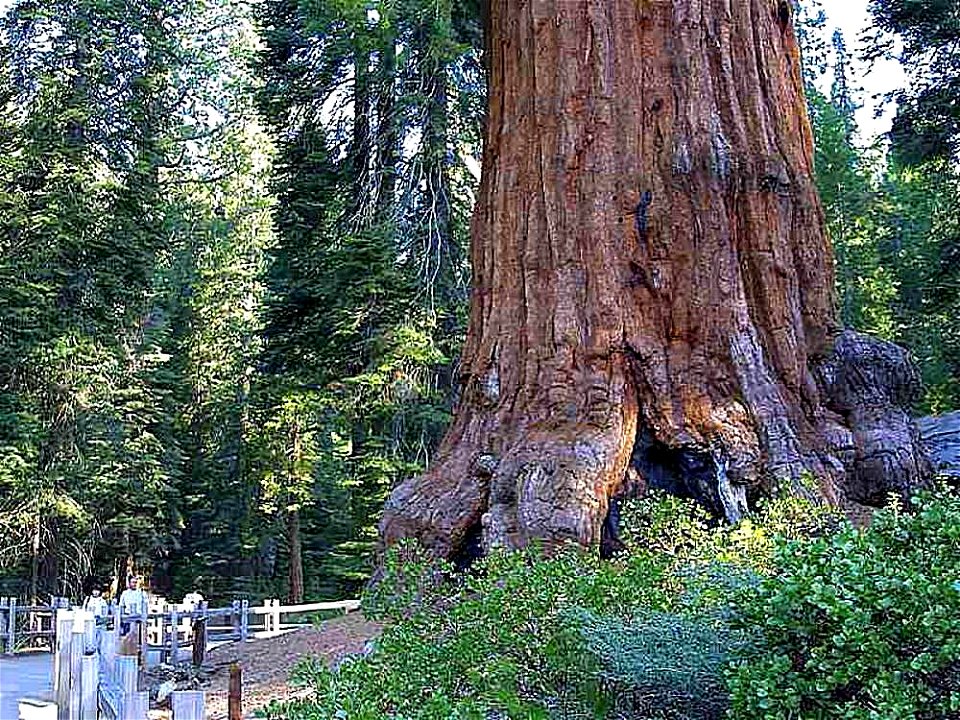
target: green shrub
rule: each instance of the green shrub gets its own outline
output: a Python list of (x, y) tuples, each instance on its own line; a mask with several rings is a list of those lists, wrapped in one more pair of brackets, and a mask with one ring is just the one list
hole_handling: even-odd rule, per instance
[(671, 558), (675, 567), (719, 563), (765, 573), (772, 570), (776, 548), (784, 540), (805, 541), (833, 533), (847, 524), (842, 515), (828, 506), (816, 504), (797, 495), (787, 494), (763, 500), (758, 511), (734, 526), (722, 525), (717, 527), (707, 511), (695, 503), (654, 491), (644, 499), (627, 501), (622, 509), (621, 530), (625, 543), (635, 551), (641, 549)]
[(426, 606), (438, 610), (447, 588), (455, 576), (454, 566), (450, 563), (433, 556), (417, 543), (405, 542), (395, 546), (386, 554), (373, 582), (369, 584), (362, 596), (362, 610), (367, 618), (387, 622), (401, 621)]
[(757, 647), (735, 662), (729, 676), (734, 718), (771, 719), (791, 718), (872, 720), (960, 718), (960, 499), (946, 493), (921, 496), (910, 514), (893, 507), (878, 514), (870, 528), (863, 531), (848, 528), (810, 544), (782, 543), (776, 554), (777, 573), (745, 591), (736, 603), (735, 626), (757, 633)]
[(789, 538), (798, 542), (830, 532), (842, 522), (833, 511), (793, 496), (768, 500), (757, 514), (734, 526), (715, 526), (706, 512), (694, 503), (668, 496), (655, 494), (645, 499), (626, 503), (623, 512), (623, 533), (629, 545), (652, 553), (668, 566), (663, 585), (672, 591), (669, 613), (640, 606), (618, 617), (603, 617), (580, 611), (580, 631), (590, 652), (597, 656), (604, 685), (618, 717), (676, 720), (707, 720), (724, 717), (730, 703), (723, 672), (733, 657), (746, 655), (752, 642), (752, 632), (729, 627), (729, 598), (746, 587), (754, 586), (772, 569), (777, 546)]
[(536, 550), (491, 554), (462, 575), (410, 544), (388, 552), (379, 581), (364, 595), (364, 612), (388, 623), (371, 654), (345, 660), (332, 670), (315, 661), (298, 670), (298, 681), (313, 690), (307, 699), (270, 708), (267, 717), (288, 720), (370, 720), (388, 718), (425, 720), (527, 718), (718, 718), (728, 703), (721, 672), (730, 655), (744, 643), (747, 634), (729, 629), (725, 614), (732, 593), (746, 585), (755, 585), (773, 562), (777, 534), (765, 529), (764, 521), (797, 538), (793, 519), (818, 525), (819, 511), (793, 501), (777, 501), (757, 518), (735, 527), (711, 527), (708, 517), (691, 502), (659, 496), (625, 506), (622, 520), (629, 551), (609, 563), (572, 546), (545, 558)]
[[(310, 718), (414, 718), (423, 719), (476, 718), (603, 717), (609, 703), (601, 688), (598, 660), (586, 650), (575, 619), (567, 611), (573, 606), (613, 615), (623, 607), (667, 607), (670, 596), (662, 589), (664, 568), (652, 554), (638, 555), (615, 568), (572, 546), (545, 559), (536, 551), (496, 553), (476, 564), (470, 573), (450, 577), (444, 564), (433, 566), (414, 551), (412, 564), (397, 564), (401, 555), (411, 555), (410, 548), (399, 549), (387, 564), (393, 567), (366, 605), (399, 620), (387, 626), (371, 655), (347, 660), (331, 671), (316, 661), (299, 669), (298, 680), (315, 690), (308, 700), (270, 708), (267, 717), (303, 720)], [(391, 603), (388, 589), (392, 588), (414, 604), (406, 608)]]
[(580, 629), (589, 650), (600, 659), (601, 675), (619, 713), (629, 717), (712, 720), (724, 717), (729, 705), (723, 672), (736, 650), (750, 641), (748, 634), (731, 630), (723, 617), (716, 615), (691, 616), (682, 614), (650, 612), (627, 622), (580, 613)]

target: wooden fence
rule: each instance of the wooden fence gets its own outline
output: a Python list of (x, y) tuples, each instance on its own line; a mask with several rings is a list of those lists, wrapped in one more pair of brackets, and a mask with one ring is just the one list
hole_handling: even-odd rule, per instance
[(340, 612), (347, 613), (358, 610), (360, 606), (360, 600), (352, 600), (293, 605), (281, 605), (278, 599), (264, 600), (264, 606), (249, 608), (249, 613), (254, 616), (262, 616), (262, 620), (254, 620), (251, 624), (251, 628), (258, 633), (274, 634), (287, 630), (305, 626), (310, 623), (286, 623), (282, 622), (284, 615), (297, 615), (333, 612)]
[[(251, 607), (248, 601), (236, 601), (224, 608), (210, 608), (204, 603), (199, 606), (167, 603), (163, 597), (153, 597), (144, 614), (123, 614), (122, 622), (139, 622), (145, 625), (143, 648), (148, 662), (178, 662), (182, 660), (181, 654), (189, 650), (191, 658), (199, 664), (208, 648), (229, 642), (243, 642), (255, 637), (269, 636), (309, 625), (309, 622), (296, 621), (291, 617), (332, 612), (348, 613), (359, 609), (360, 602), (356, 600), (290, 605), (282, 605), (279, 599), (266, 599), (261, 606)], [(58, 610), (70, 608), (67, 599), (57, 599), (54, 604), (42, 606), (19, 604), (14, 598), (0, 598), (0, 652), (12, 653), (20, 644), (43, 643), (53, 651), (58, 630), (53, 618)], [(110, 605), (110, 617), (116, 612), (116, 605)], [(109, 625), (106, 619), (100, 618), (101, 625)]]
[[(128, 621), (127, 615), (122, 617), (117, 606), (107, 618), (98, 618), (91, 613), (80, 610), (58, 610), (56, 617), (56, 644), (54, 658), (54, 702), (47, 707), (48, 717), (60, 720), (146, 720), (149, 704), (148, 692), (139, 690), (140, 661), (137, 655), (121, 655), (121, 624)], [(173, 692), (171, 699), (174, 720), (204, 720), (204, 697), (202, 692)], [(40, 718), (36, 703), (26, 709)], [(21, 702), (21, 716), (25, 709)]]
[[(138, 688), (141, 665), (150, 664), (151, 652), (161, 660), (174, 663), (181, 660), (180, 653), (190, 647), (190, 659), (199, 666), (208, 647), (216, 644), (271, 636), (311, 624), (290, 622), (291, 616), (331, 612), (349, 613), (360, 608), (357, 600), (281, 606), (280, 600), (266, 600), (262, 606), (252, 607), (245, 601), (237, 601), (225, 609), (166, 604), (161, 598), (153, 601), (142, 614), (123, 614), (117, 605), (110, 605), (108, 615), (99, 617), (87, 611), (49, 606), (29, 607), (7, 601), (3, 607), (9, 652), (25, 634), (17, 630), (17, 617), (33, 613), (39, 617), (52, 617), (50, 630), (34, 631), (32, 636), (51, 640), (54, 652), (54, 698), (52, 703), (27, 700), (19, 701), (22, 720), (146, 720), (149, 702), (148, 694)], [(204, 696), (202, 692), (173, 692), (171, 696), (172, 720), (201, 720), (204, 716)], [(125, 647), (121, 642), (121, 627), (127, 624), (139, 628), (140, 643)], [(138, 653), (127, 656), (123, 651)]]
[(249, 601), (235, 601), (231, 606), (223, 608), (210, 608), (204, 603), (198, 606), (166, 603), (163, 598), (156, 598), (151, 601), (146, 617), (142, 618), (145, 623), (145, 656), (147, 664), (152, 664), (156, 661), (174, 664), (182, 660), (181, 653), (189, 649), (191, 660), (197, 665), (201, 664), (209, 647), (230, 642), (246, 642), (249, 638)]
[(32, 605), (20, 602), (14, 597), (0, 597), (0, 653), (12, 653), (19, 646), (35, 646), (42, 645), (52, 648), (56, 632), (54, 616), (57, 609), (70, 607), (66, 598), (55, 598), (51, 605)]
[(147, 618), (147, 652), (156, 654), (147, 658), (149, 664), (154, 661), (176, 663), (182, 660), (181, 653), (188, 651), (194, 663), (200, 665), (208, 649), (228, 642), (245, 642), (250, 639), (273, 636), (296, 628), (310, 626), (309, 622), (293, 622), (290, 616), (298, 616), (332, 612), (348, 613), (359, 609), (361, 603), (357, 600), (290, 605), (282, 605), (278, 599), (266, 599), (262, 606), (251, 607), (247, 601), (235, 601), (231, 606), (223, 608), (210, 608), (203, 604), (198, 607), (167, 604), (160, 598), (152, 603)]
[(301, 627), (310, 626), (309, 622), (294, 622), (291, 617), (331, 612), (347, 613), (359, 609), (361, 603), (357, 600), (290, 605), (282, 605), (278, 599), (266, 599), (262, 606), (251, 607), (247, 601), (235, 601), (230, 607), (210, 608), (204, 603), (197, 607), (181, 604), (177, 605), (166, 603), (162, 597), (152, 600), (146, 619), (146, 639), (147, 665), (156, 662), (176, 663), (183, 660), (182, 654), (188, 652), (195, 665), (201, 664), (208, 648), (231, 642), (245, 642), (253, 638), (268, 637)]

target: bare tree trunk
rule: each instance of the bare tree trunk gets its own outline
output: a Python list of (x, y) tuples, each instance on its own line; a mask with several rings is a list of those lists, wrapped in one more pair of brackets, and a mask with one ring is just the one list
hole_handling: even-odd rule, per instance
[(31, 545), (31, 573), (30, 602), (35, 605), (39, 603), (38, 587), (41, 540), (42, 519), (39, 500), (37, 503), (37, 516), (35, 521), (34, 532)]
[(425, 191), (429, 215), (426, 235), (428, 242), (425, 252), (431, 277), (426, 279), (439, 306), (447, 307), (452, 304), (456, 290), (456, 267), (463, 259), (453, 235), (449, 147), (448, 94), (447, 66), (431, 51), (429, 31), (424, 28), (421, 39), (421, 62), (425, 68), (424, 77), (425, 113), (423, 131)]
[(386, 220), (396, 200), (395, 192), (398, 169), (399, 149), (398, 119), (396, 115), (396, 93), (393, 85), (397, 67), (397, 55), (395, 41), (391, 38), (382, 51), (379, 60), (380, 87), (377, 102), (377, 112), (379, 127), (378, 171), (377, 212), (379, 219)]
[(300, 518), (298, 509), (289, 510), (287, 521), (287, 527), (289, 558), (289, 601), (293, 604), (302, 603), (304, 598), (304, 585), (302, 555), (302, 544), (300, 530)]
[(351, 178), (353, 194), (353, 212), (358, 223), (363, 217), (369, 203), (371, 146), (372, 141), (371, 134), (370, 113), (371, 109), (369, 55), (368, 51), (357, 51), (354, 69), (355, 74), (353, 95), (354, 103), (354, 114), (353, 133), (350, 151), (350, 158), (352, 174)]
[[(476, 546), (522, 546), (534, 539), (598, 544), (611, 496), (620, 489), (631, 464), (649, 485), (679, 483), (692, 492), (706, 485), (722, 513), (732, 519), (744, 512), (748, 488), (769, 491), (779, 485), (839, 503), (845, 499), (846, 478), (869, 452), (852, 425), (858, 413), (834, 405), (835, 388), (825, 397), (817, 378), (845, 361), (833, 348), (837, 334), (832, 255), (813, 181), (813, 151), (789, 2), (785, 0), (585, 0), (581, 2), (492, 0), (490, 10), (490, 102), (483, 179), (473, 226), (474, 285), (469, 333), (462, 360), (462, 403), (433, 467), (394, 490), (380, 528), (385, 544), (410, 536), (454, 558)], [(906, 488), (924, 478), (925, 461), (909, 433), (885, 480)], [(883, 396), (894, 406), (905, 396), (899, 391)]]

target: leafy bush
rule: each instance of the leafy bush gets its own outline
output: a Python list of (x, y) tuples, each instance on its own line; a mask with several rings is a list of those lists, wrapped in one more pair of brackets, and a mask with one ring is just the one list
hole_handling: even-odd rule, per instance
[(367, 618), (389, 622), (401, 621), (426, 606), (436, 608), (442, 600), (445, 586), (455, 577), (453, 565), (430, 554), (417, 543), (401, 543), (385, 554), (382, 565), (362, 596), (362, 609)]
[(631, 548), (646, 548), (669, 566), (663, 582), (674, 591), (670, 612), (659, 612), (639, 606), (629, 620), (578, 613), (580, 629), (588, 650), (600, 660), (600, 673), (619, 717), (677, 720), (723, 718), (730, 704), (723, 671), (735, 656), (746, 657), (752, 645), (753, 632), (729, 625), (729, 602), (732, 595), (756, 584), (773, 569), (777, 545), (790, 540), (799, 543), (830, 532), (844, 523), (833, 510), (791, 495), (767, 500), (758, 513), (735, 526), (715, 527), (707, 512), (691, 502), (655, 493), (646, 499), (628, 503), (624, 509), (623, 532)]
[(719, 718), (728, 703), (721, 669), (749, 636), (728, 626), (726, 616), (731, 592), (751, 584), (772, 564), (777, 541), (764, 522), (799, 537), (791, 518), (802, 518), (805, 531), (822, 513), (795, 500), (772, 503), (760, 517), (733, 527), (712, 527), (708, 517), (691, 502), (659, 496), (626, 505), (622, 518), (624, 535), (632, 549), (609, 563), (572, 546), (545, 558), (536, 550), (492, 554), (461, 575), (411, 544), (392, 549), (385, 561), (380, 579), (363, 598), (366, 614), (389, 622), (371, 654), (345, 660), (332, 670), (315, 661), (300, 668), (298, 680), (314, 690), (308, 699), (270, 708), (267, 717), (294, 720), (401, 718), (423, 720), (522, 718)]
[(729, 677), (734, 717), (765, 719), (802, 718), (861, 720), (960, 718), (960, 499), (945, 492), (919, 497), (909, 515), (896, 507), (879, 512), (870, 528), (860, 531), (849, 528), (805, 546), (784, 542), (776, 553), (777, 573), (743, 592), (736, 605), (735, 626), (758, 633), (756, 648), (736, 661)]
[[(619, 571), (578, 549), (570, 547), (546, 558), (537, 551), (495, 553), (476, 564), (469, 575), (449, 576), (445, 564), (431, 564), (409, 546), (396, 551), (386, 567), (392, 568), (365, 605), (393, 618), (369, 656), (345, 660), (332, 671), (315, 662), (300, 669), (298, 679), (316, 690), (309, 700), (271, 709), (268, 718), (415, 718), (430, 719), (506, 717), (602, 717), (607, 700), (600, 686), (597, 659), (586, 651), (575, 620), (566, 613), (573, 606), (613, 615), (623, 606), (667, 607), (670, 598), (662, 588), (663, 566), (650, 554), (635, 557)], [(388, 601), (391, 591), (411, 604), (406, 607)], [(397, 564), (403, 555), (413, 559), (409, 564)]]
[(777, 545), (785, 540), (805, 541), (833, 533), (847, 524), (842, 515), (828, 506), (816, 504), (797, 495), (787, 494), (763, 500), (758, 511), (734, 526), (717, 526), (706, 510), (692, 501), (654, 492), (646, 498), (627, 502), (622, 510), (621, 533), (627, 545), (635, 552), (642, 549), (672, 558), (676, 566), (723, 563), (762, 572), (772, 571)]

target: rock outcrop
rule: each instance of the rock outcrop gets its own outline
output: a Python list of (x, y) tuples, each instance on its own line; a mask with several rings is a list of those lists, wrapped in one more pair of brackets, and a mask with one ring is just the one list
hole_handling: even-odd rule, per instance
[(838, 414), (852, 433), (854, 455), (846, 461), (846, 477), (841, 488), (841, 498), (868, 506), (883, 506), (891, 494), (907, 498), (912, 491), (927, 484), (932, 476), (931, 468), (918, 426), (911, 414), (911, 407), (919, 398), (922, 388), (919, 371), (904, 348), (848, 329), (839, 335), (832, 354), (818, 365), (818, 379), (830, 410)]

